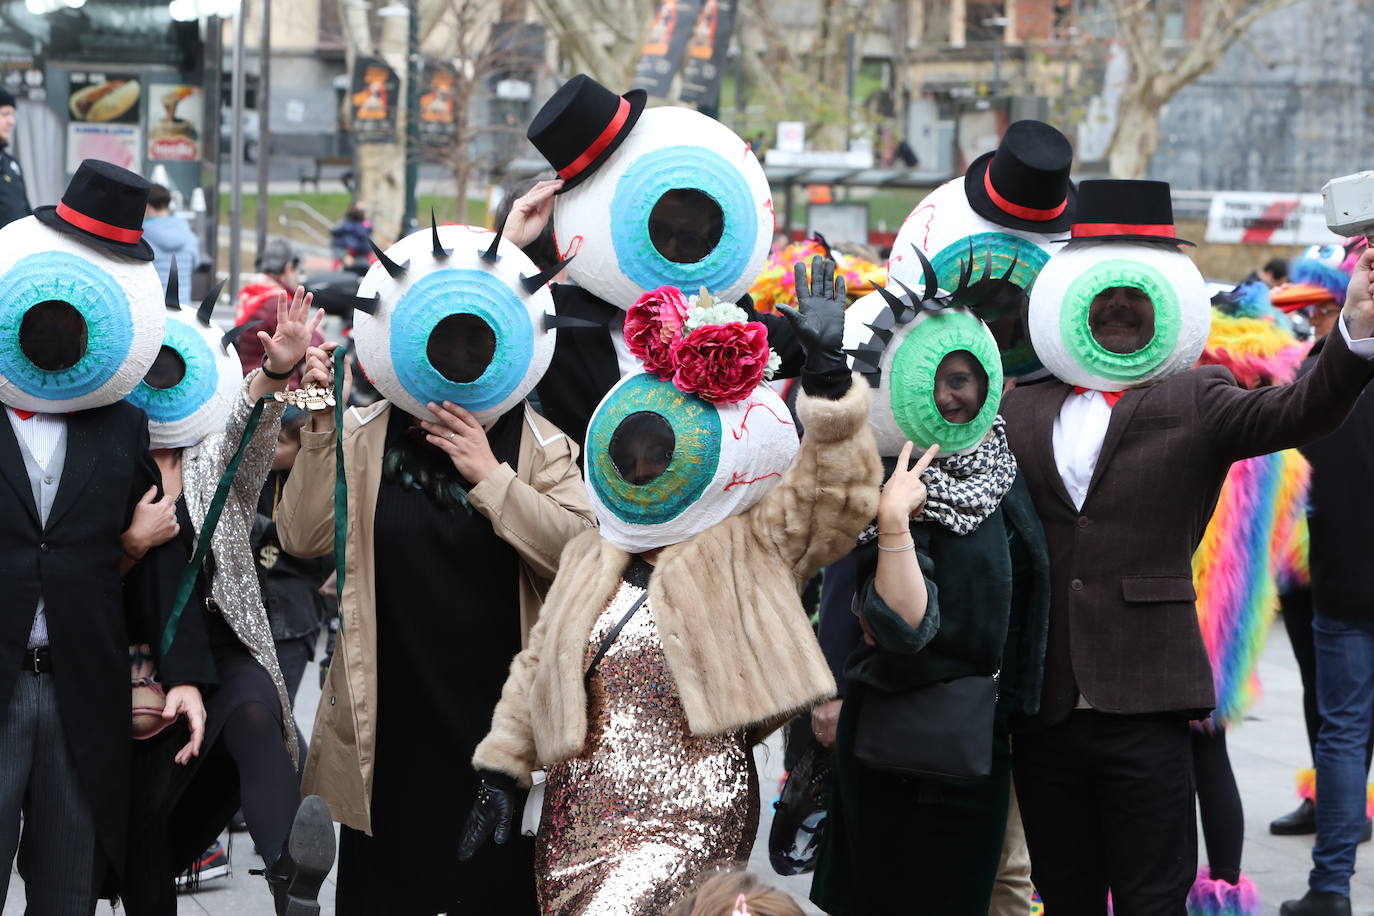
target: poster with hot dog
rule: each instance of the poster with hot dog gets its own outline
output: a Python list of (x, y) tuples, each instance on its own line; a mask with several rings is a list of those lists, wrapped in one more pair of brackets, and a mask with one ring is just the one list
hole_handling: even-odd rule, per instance
[(70, 77), (70, 92), (68, 106), (72, 121), (96, 123), (121, 123), (138, 124), (139, 118), (140, 80), (134, 75), (73, 72)]

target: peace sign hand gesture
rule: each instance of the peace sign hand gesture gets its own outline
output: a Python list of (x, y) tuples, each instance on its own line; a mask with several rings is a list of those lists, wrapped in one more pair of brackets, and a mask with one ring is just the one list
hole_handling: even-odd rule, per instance
[(910, 520), (924, 508), (927, 498), (927, 488), (921, 476), (941, 450), (938, 445), (933, 445), (911, 466), (910, 460), (915, 445), (908, 440), (898, 457), (895, 469), (884, 486), (880, 496), (878, 515), (879, 530), (888, 532), (907, 529)]

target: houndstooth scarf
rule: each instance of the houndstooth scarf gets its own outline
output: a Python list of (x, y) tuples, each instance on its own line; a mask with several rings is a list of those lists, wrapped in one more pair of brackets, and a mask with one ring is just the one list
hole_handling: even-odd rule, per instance
[[(973, 532), (996, 510), (1014, 482), (1018, 467), (1007, 441), (1004, 418), (997, 416), (989, 434), (975, 450), (970, 453), (938, 456), (922, 476), (928, 491), (926, 505), (915, 518), (920, 521), (934, 521), (960, 536)], [(858, 539), (861, 544), (877, 536), (877, 524), (871, 524)]]

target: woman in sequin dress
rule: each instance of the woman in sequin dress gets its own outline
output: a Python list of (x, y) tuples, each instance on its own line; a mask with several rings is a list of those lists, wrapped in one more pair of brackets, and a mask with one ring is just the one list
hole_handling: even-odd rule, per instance
[[(176, 913), (174, 877), (189, 868), (241, 806), (253, 840), (267, 867), (266, 876), (275, 897), (283, 898), (296, 870), (286, 849), (300, 801), (296, 729), (257, 580), (249, 537), (258, 497), (274, 456), (282, 405), (269, 399), (248, 444), (184, 614), (201, 614), (219, 683), (208, 691), (204, 741), (197, 756), (181, 752), (172, 767), (172, 755), (182, 740), (174, 730), (135, 746), (140, 776), (123, 898), (130, 916)], [(245, 377), (220, 429), (191, 444), (179, 447), (154, 423), (151, 450), (177, 517), (176, 533), (145, 570), (164, 607), (170, 607), (218, 485), (243, 436), (255, 402), (285, 388), (290, 370), (300, 362), (324, 312), (310, 316), (311, 297), (300, 287), (290, 304), (282, 293), (275, 334), (264, 336), (264, 366)], [(163, 392), (179, 388), (186, 373), (200, 370), (165, 347), (147, 377), (149, 385)], [(308, 826), (327, 844), (332, 865), (333, 830), (326, 815)]]
[[(830, 266), (813, 268), (815, 296), (800, 278), (803, 310), (797, 329), (808, 354), (798, 411), (807, 428), (799, 449), (787, 409), (766, 385), (733, 403), (712, 405), (649, 375), (629, 376), (605, 398), (588, 427), (588, 477), (601, 528), (570, 543), (529, 646), (513, 663), (489, 732), (473, 758), (484, 779), (459, 854), (470, 858), (491, 834), (501, 843), (512, 829), (516, 784), (530, 785), (532, 770), (547, 770), (547, 788), (536, 844), (536, 875), (542, 910), (549, 916), (646, 916), (663, 913), (713, 865), (746, 860), (755, 836), (760, 801), (751, 748), (790, 715), (832, 695), (835, 687), (798, 598), (799, 588), (820, 566), (844, 554), (875, 509), (880, 468), (865, 422), (869, 387), (852, 381), (840, 349), (843, 291)], [(644, 519), (664, 505), (674, 514), (658, 524)]]

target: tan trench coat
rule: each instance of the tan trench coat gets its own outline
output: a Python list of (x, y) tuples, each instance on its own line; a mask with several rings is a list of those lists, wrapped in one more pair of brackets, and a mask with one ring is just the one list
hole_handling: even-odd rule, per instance
[[(344, 561), (345, 587), (340, 599), (341, 626), (334, 657), (321, 698), (303, 778), (302, 792), (323, 796), (336, 821), (370, 834), (372, 780), (375, 757), (377, 676), (374, 562), (374, 521), (390, 405), (385, 401), (344, 414), (344, 457), (349, 521)], [(514, 547), (521, 560), (519, 588), (522, 640), (527, 640), (565, 544), (595, 524), (576, 462), (577, 445), (526, 405), (517, 473), (504, 463), (468, 493), (471, 505), (492, 521), (496, 533)], [(302, 430), (302, 447), (278, 508), (277, 529), (283, 549), (303, 557), (321, 556), (333, 550), (335, 458), (334, 432), (315, 432)]]

